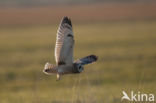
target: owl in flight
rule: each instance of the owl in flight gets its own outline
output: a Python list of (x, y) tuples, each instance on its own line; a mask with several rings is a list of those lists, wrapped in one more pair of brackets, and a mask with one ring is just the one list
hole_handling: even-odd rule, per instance
[(44, 68), (43, 72), (47, 74), (57, 74), (57, 80), (60, 80), (60, 76), (66, 74), (72, 74), (81, 73), (84, 69), (84, 65), (89, 64), (93, 62), (97, 61), (97, 56), (93, 55), (90, 55), (83, 58), (79, 59), (75, 61), (73, 61), (73, 56), (74, 40), (74, 36), (72, 28), (71, 20), (67, 17), (63, 17), (63, 18), (59, 26), (57, 33), (56, 43), (55, 48), (55, 55), (56, 65), (50, 64), (51, 63), (46, 63)]

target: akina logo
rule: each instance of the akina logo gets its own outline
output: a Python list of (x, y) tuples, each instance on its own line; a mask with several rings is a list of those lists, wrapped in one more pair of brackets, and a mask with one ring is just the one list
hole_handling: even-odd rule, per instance
[(124, 100), (133, 101), (146, 102), (144, 101), (153, 102), (154, 100), (154, 94), (150, 93), (151, 94), (142, 93), (139, 91), (137, 92), (131, 91), (129, 96), (125, 91), (122, 91), (123, 96), (122, 96), (121, 100), (123, 101)]

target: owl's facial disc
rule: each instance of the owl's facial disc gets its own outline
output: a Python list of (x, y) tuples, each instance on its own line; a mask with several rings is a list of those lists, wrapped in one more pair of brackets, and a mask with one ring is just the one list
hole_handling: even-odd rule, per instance
[(84, 70), (83, 66), (82, 65), (78, 65), (78, 71), (81, 72)]

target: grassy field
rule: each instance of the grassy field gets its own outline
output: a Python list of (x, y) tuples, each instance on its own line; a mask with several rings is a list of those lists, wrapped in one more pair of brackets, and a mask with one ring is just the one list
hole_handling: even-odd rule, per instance
[(0, 27), (0, 103), (121, 103), (122, 91), (124, 90), (129, 93), (131, 91), (147, 93), (152, 93), (156, 94), (156, 81), (155, 77), (156, 71), (156, 21), (126, 21), (124, 22), (99, 22), (83, 24), (73, 24), (75, 36), (75, 46), (74, 55), (75, 59), (91, 54), (95, 54), (98, 55), (99, 59), (96, 63), (86, 66), (84, 72), (80, 74), (63, 76), (62, 80), (56, 82), (56, 76), (54, 75), (49, 76), (44, 74), (42, 71), (45, 63), (48, 62), (55, 63), (54, 58), (54, 50), (56, 35), (57, 25), (53, 25), (13, 26)]

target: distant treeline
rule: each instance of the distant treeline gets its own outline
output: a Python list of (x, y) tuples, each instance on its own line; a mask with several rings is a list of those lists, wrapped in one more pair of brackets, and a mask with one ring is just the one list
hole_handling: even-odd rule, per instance
[(0, 7), (4, 7), (7, 6), (5, 7), (14, 6), (43, 6), (54, 5), (58, 5), (62, 4), (60, 5), (64, 4), (62, 5), (66, 4), (64, 5), (75, 4), (83, 4), (90, 3), (105, 2), (117, 2), (121, 3), (126, 2), (126, 3), (130, 2), (128, 3), (137, 2), (155, 2), (156, 0), (0, 0)]

